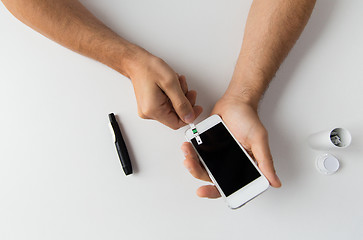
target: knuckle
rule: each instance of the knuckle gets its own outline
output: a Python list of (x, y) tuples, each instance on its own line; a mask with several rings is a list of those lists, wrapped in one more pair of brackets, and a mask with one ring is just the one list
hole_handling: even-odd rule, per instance
[(180, 110), (187, 110), (189, 107), (189, 102), (187, 101), (181, 101), (179, 102), (178, 102), (173, 105), (175, 109)]
[(137, 108), (138, 115), (140, 118), (145, 119), (146, 117), (146, 116), (142, 111), (140, 107)]
[(151, 118), (154, 114), (154, 109), (151, 107), (147, 107), (142, 110), (143, 115), (147, 118)]
[(154, 106), (150, 105), (151, 104), (146, 104), (146, 105), (140, 108), (138, 112), (138, 114), (141, 118), (146, 119), (150, 119), (154, 114), (155, 110)]
[(173, 125), (169, 127), (173, 130), (177, 130), (181, 127)]
[(166, 63), (162, 58), (158, 57), (153, 57), (153, 59), (152, 60), (155, 65), (165, 65)]
[(148, 119), (148, 118), (142, 111), (138, 111), (138, 116), (143, 119)]
[(194, 178), (195, 177), (197, 179), (202, 180), (206, 180), (205, 178), (205, 174), (201, 171), (203, 170), (193, 169), (192, 168), (191, 172)]
[(170, 74), (167, 75), (160, 79), (160, 83), (164, 90), (165, 89), (167, 91), (173, 87), (176, 82), (175, 76), (174, 76)]
[(153, 56), (149, 58), (148, 65), (152, 68), (159, 68), (159, 67), (164, 65), (166, 64), (165, 61), (164, 62), (161, 58), (154, 56)]
[(203, 174), (198, 171), (192, 171), (193, 176), (197, 179), (202, 180)]

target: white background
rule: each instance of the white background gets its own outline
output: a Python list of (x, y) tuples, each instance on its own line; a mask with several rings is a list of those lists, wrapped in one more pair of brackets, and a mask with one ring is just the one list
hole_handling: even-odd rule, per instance
[[(72, 52), (47, 39), (19, 22), (0, 3), (0, 240), (28, 239), (359, 239), (363, 234), (363, 182), (362, 135), (363, 44), (363, 3), (359, 1), (325, 1), (318, 2), (306, 29), (277, 74), (265, 96), (260, 108), (260, 117), (268, 130), (276, 168), (283, 184), (282, 188), (269, 190), (239, 210), (230, 210), (222, 200), (199, 199), (194, 192), (203, 183), (192, 178), (184, 167), (180, 146), (184, 139), (185, 128), (173, 131), (154, 121), (143, 120), (138, 117), (133, 89), (129, 80), (106, 66)], [(215, 0), (185, 1), (158, 0), (150, 1), (83, 0), (85, 4), (104, 22), (122, 36), (142, 46), (166, 61), (178, 72), (186, 75), (190, 88), (198, 90), (198, 103), (205, 108), (198, 122), (207, 117), (214, 104), (224, 92), (232, 75), (242, 40), (244, 27), (251, 1), (219, 1)], [(337, 126), (349, 128), (354, 139), (349, 149), (329, 151), (340, 159), (341, 168), (336, 174), (329, 176), (322, 175), (315, 170), (315, 157), (324, 152), (311, 149), (306, 143), (307, 136), (315, 132)], [(109, 130), (107, 115), (110, 111), (119, 115), (126, 140), (136, 170), (134, 175), (126, 177), (122, 171)]]

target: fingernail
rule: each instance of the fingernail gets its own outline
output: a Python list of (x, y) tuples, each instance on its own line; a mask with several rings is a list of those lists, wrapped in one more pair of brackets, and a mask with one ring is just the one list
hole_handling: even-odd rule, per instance
[(194, 113), (192, 112), (188, 114), (184, 117), (184, 121), (187, 123), (192, 123), (194, 119)]

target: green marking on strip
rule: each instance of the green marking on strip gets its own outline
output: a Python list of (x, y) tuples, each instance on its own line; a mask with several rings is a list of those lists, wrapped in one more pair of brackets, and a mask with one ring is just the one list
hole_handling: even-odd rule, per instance
[(194, 134), (197, 133), (197, 129), (192, 129), (192, 131)]

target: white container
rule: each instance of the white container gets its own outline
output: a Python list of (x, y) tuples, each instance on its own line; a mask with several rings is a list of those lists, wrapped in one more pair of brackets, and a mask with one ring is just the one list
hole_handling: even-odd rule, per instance
[(347, 129), (341, 128), (334, 128), (334, 129), (326, 131), (322, 131), (314, 134), (309, 137), (308, 140), (309, 144), (312, 148), (319, 149), (324, 149), (341, 148), (345, 148), (349, 146), (351, 142), (352, 138), (350, 133)]
[(326, 153), (325, 154), (318, 156), (316, 160), (316, 165), (317, 169), (320, 173), (329, 175), (334, 173), (338, 170), (340, 166), (339, 161), (336, 157), (330, 154)]

